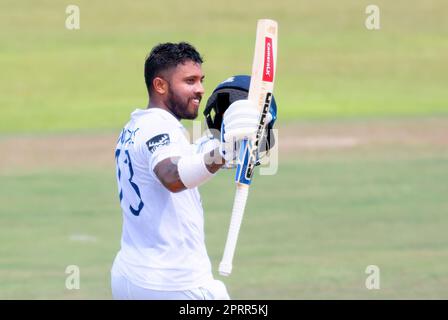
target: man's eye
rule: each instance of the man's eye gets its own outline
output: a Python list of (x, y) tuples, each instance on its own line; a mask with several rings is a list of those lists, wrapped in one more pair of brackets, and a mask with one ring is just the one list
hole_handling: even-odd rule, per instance
[(193, 79), (188, 79), (185, 81), (189, 84), (194, 84), (195, 82), (195, 80)]

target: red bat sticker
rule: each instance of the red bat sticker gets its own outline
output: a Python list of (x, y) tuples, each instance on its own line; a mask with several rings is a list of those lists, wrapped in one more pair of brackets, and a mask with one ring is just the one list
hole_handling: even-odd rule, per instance
[(272, 38), (268, 37), (265, 37), (265, 54), (263, 74), (263, 81), (272, 82), (273, 82), (274, 68), (272, 42)]

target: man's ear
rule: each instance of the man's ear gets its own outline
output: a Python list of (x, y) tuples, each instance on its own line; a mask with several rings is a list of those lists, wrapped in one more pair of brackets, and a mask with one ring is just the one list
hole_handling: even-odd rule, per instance
[(155, 92), (156, 92), (160, 95), (164, 95), (168, 90), (168, 82), (162, 78), (160, 77), (155, 77), (152, 82), (153, 87)]

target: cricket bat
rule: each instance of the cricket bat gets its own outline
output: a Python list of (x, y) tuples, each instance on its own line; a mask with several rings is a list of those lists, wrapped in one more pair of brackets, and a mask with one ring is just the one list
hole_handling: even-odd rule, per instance
[(240, 228), (248, 196), (249, 188), (257, 159), (257, 153), (260, 142), (266, 128), (265, 124), (271, 101), (273, 92), (275, 76), (277, 51), (278, 29), (278, 25), (276, 21), (268, 19), (259, 19), (257, 25), (256, 39), (252, 70), (248, 99), (255, 102), (260, 112), (260, 116), (259, 123), (256, 135), (253, 140), (244, 140), (241, 145), (235, 179), (236, 185), (236, 190), (229, 229), (222, 260), (219, 266), (219, 273), (224, 276), (230, 275), (232, 270), (232, 264), (235, 251)]

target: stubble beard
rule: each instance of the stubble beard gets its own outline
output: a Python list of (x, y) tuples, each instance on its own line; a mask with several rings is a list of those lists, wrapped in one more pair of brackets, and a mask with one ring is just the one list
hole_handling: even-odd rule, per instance
[[(198, 109), (192, 112), (191, 113), (188, 109), (189, 103), (192, 98), (191, 97), (187, 98), (183, 98), (171, 90), (171, 87), (168, 88), (168, 100), (167, 102), (168, 106), (173, 114), (179, 119), (184, 119), (193, 120), (197, 118), (198, 114)], [(202, 98), (200, 97), (196, 97), (200, 99)]]

